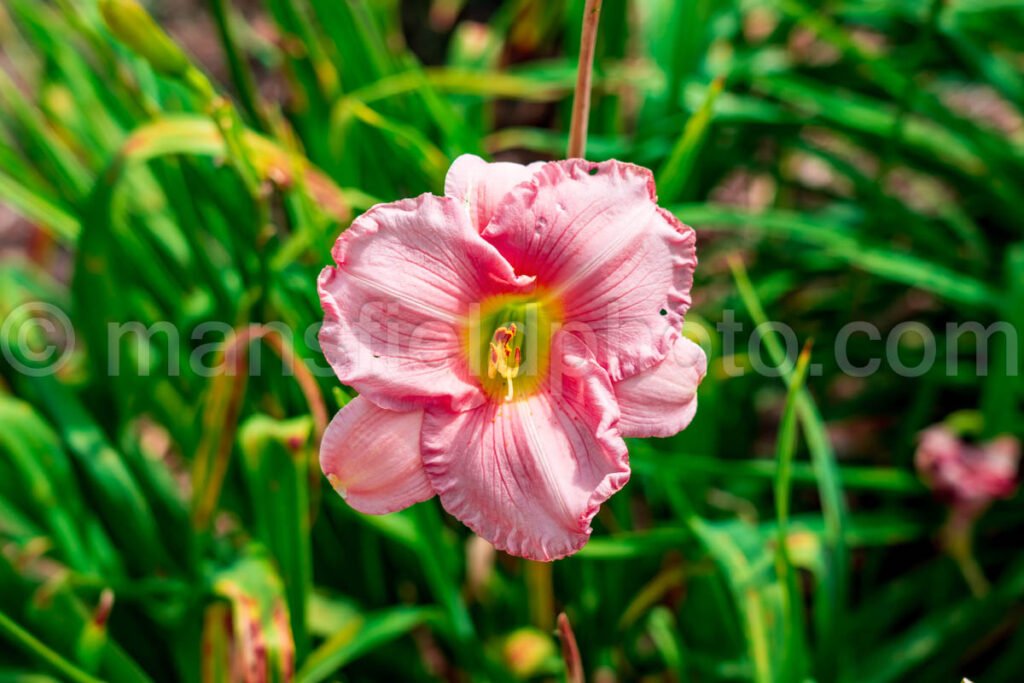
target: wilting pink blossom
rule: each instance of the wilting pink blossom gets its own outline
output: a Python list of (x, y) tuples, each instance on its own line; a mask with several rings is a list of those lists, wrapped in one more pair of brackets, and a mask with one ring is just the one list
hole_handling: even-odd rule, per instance
[(1018, 465), (1020, 458), (1020, 443), (1014, 438), (1007, 435), (977, 446), (965, 443), (945, 426), (937, 425), (922, 431), (915, 457), (915, 463), (922, 480), (938, 496), (950, 504), (954, 512), (970, 521), (996, 500), (1011, 497), (1016, 490)]
[(489, 163), (468, 154), (456, 160), (448, 172), (444, 198), (428, 194), (371, 208), (339, 238), (332, 253), (337, 265), (323, 270), (318, 285), (325, 316), (320, 343), (339, 379), (360, 393), (334, 418), (323, 438), (321, 466), (335, 488), (357, 511), (388, 513), (437, 495), (449, 512), (501, 550), (534, 559), (552, 560), (575, 552), (587, 541), (598, 506), (625, 484), (630, 472), (624, 436), (668, 436), (686, 427), (696, 411), (696, 389), (707, 368), (702, 349), (679, 335), (696, 263), (694, 231), (657, 206), (652, 173), (629, 163), (574, 160), (534, 164)]

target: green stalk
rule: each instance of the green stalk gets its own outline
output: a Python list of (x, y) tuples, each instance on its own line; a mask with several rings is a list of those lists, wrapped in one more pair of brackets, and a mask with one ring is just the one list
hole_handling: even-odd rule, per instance
[(595, 48), (602, 0), (586, 0), (583, 18), (579, 58), (567, 154), (568, 158), (584, 158), (590, 109), (593, 69), (593, 59)]
[(777, 524), (776, 564), (786, 621), (784, 625), (784, 647), (779, 668), (783, 674), (797, 678), (797, 672), (802, 677), (807, 672), (799, 671), (796, 659), (801, 651), (803, 620), (798, 580), (789, 552), (789, 528), (792, 463), (795, 455), (798, 435), (797, 397), (804, 385), (810, 360), (810, 341), (805, 347), (799, 358), (788, 388), (785, 406), (777, 440), (776, 457), (778, 464), (775, 483), (775, 497)]

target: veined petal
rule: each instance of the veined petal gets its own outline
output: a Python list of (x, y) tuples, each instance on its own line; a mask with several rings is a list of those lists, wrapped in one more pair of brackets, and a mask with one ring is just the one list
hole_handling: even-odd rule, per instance
[(515, 555), (543, 561), (561, 558), (578, 550), (590, 538), (590, 522), (602, 503), (629, 480), (628, 452), (616, 426), (619, 415), (609, 378), (585, 347), (571, 335), (559, 334), (554, 342), (561, 362), (554, 365), (544, 390), (518, 400), (488, 403), (460, 415), (434, 408), (426, 410), (422, 434), (423, 463), (428, 477), (446, 510), (497, 547)]
[(544, 164), (528, 183), (517, 184), (504, 198), (482, 236), (497, 247), (518, 273), (537, 277), (537, 284), (553, 291), (562, 302), (567, 330), (572, 330), (592, 348), (597, 359), (616, 382), (651, 367), (664, 358), (681, 325), (684, 314), (689, 307), (693, 272), (696, 266), (695, 232), (657, 205), (653, 177), (647, 169), (616, 161), (593, 163), (577, 159)]
[(432, 497), (435, 493), (424, 473), (420, 452), (420, 434), (423, 417), (423, 410), (400, 412), (383, 409), (361, 396), (355, 398), (334, 417), (323, 436), (320, 453), (321, 468), (335, 489), (353, 509), (369, 514), (384, 514), (399, 510)]
[(477, 156), (470, 154), (465, 154), (455, 159), (448, 171), (445, 181), (445, 195), (460, 200), (469, 210), (473, 223), (480, 231), (485, 228), (499, 203), (510, 190), (518, 184), (529, 180), (537, 169), (542, 166), (542, 162), (534, 163), (527, 166), (509, 162), (488, 162)]
[(325, 268), (319, 278), (319, 291), (325, 318), (319, 337), (324, 354), (340, 380), (384, 407), (403, 411), (437, 401), (459, 410), (479, 404), (484, 398), (478, 385), (470, 376), (460, 332), (469, 307), (485, 297), (517, 289), (526, 278), (516, 278), (510, 266), (492, 246), (483, 241), (456, 200), (426, 194), (417, 198), (376, 206), (356, 220), (336, 243), (333, 253), (337, 266)]
[(629, 437), (669, 437), (681, 431), (692, 421), (697, 409), (697, 389), (707, 371), (707, 359), (702, 347), (682, 336), (675, 343), (666, 358), (657, 365), (630, 378), (615, 384), (614, 389), (621, 411), (619, 427), (623, 435)]

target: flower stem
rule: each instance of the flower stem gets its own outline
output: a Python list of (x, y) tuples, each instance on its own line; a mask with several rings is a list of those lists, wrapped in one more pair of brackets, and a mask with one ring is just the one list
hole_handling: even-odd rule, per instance
[(976, 515), (967, 515), (953, 511), (941, 533), (943, 545), (946, 551), (957, 564), (972, 594), (977, 598), (984, 597), (990, 590), (990, 585), (984, 573), (973, 552), (973, 528)]
[(585, 683), (581, 657), (573, 630), (566, 614), (563, 612), (558, 615), (557, 621), (558, 631), (560, 636), (563, 659), (565, 663), (567, 683)]
[(525, 561), (524, 566), (524, 573), (528, 588), (528, 605), (532, 623), (541, 631), (551, 631), (554, 627), (554, 606), (555, 602), (551, 563), (545, 562)]
[(585, 152), (589, 114), (594, 53), (601, 6), (601, 0), (586, 0), (583, 19), (577, 77), (575, 88), (567, 158), (584, 158)]

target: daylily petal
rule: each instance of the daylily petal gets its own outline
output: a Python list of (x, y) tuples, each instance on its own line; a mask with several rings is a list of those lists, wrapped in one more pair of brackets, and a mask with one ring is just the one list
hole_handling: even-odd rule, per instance
[(544, 164), (528, 182), (517, 185), (505, 196), (482, 235), (505, 256), (519, 274), (531, 275), (559, 296), (564, 308), (566, 328), (573, 331), (591, 347), (597, 359), (616, 382), (651, 367), (665, 357), (689, 307), (693, 272), (696, 265), (695, 232), (657, 205), (653, 177), (647, 169), (616, 161), (593, 163), (577, 159)]
[(420, 452), (420, 434), (423, 417), (423, 410), (400, 412), (383, 409), (361, 396), (352, 400), (334, 417), (323, 436), (320, 453), (321, 468), (335, 489), (353, 509), (369, 514), (386, 514), (433, 497), (434, 492), (424, 473)]
[(915, 464), (922, 479), (937, 495), (948, 500), (957, 510), (970, 515), (980, 514), (993, 500), (1012, 496), (1017, 486), (1018, 468), (1021, 456), (1020, 442), (1013, 436), (1004, 436), (977, 445), (964, 442), (947, 426), (940, 424), (928, 428), (921, 433), (915, 457)]
[(616, 426), (619, 413), (608, 376), (582, 344), (570, 335), (558, 334), (555, 343), (561, 362), (552, 370), (544, 390), (530, 396), (503, 403), (490, 402), (471, 411), (455, 414), (434, 408), (426, 411), (422, 433), (423, 463), (429, 479), (446, 510), (498, 548), (517, 555), (546, 562), (576, 552), (590, 537), (590, 522), (603, 502), (626, 483), (629, 476), (628, 453)]
[(529, 180), (533, 174), (543, 163), (533, 163), (528, 166), (509, 162), (487, 162), (476, 155), (464, 154), (455, 159), (448, 171), (445, 181), (445, 195), (461, 200), (468, 208), (474, 224), (479, 230), (483, 230), (489, 222), (498, 204), (510, 190), (518, 184)]
[(481, 238), (457, 200), (425, 194), (417, 198), (376, 206), (356, 220), (336, 243), (333, 253), (337, 266), (323, 269), (319, 281), (319, 291), (325, 319), (319, 338), (324, 353), (339, 379), (385, 408), (404, 410), (439, 401), (459, 410), (481, 403), (483, 394), (469, 373), (461, 330), (469, 307), (488, 295), (513, 291), (531, 278), (516, 278), (510, 266), (496, 250)]
[(701, 347), (685, 337), (680, 337), (673, 346), (667, 357), (656, 366), (614, 385), (615, 392), (621, 411), (619, 429), (625, 437), (666, 437), (674, 435), (689, 425), (697, 410), (697, 388), (706, 374), (707, 358)]

